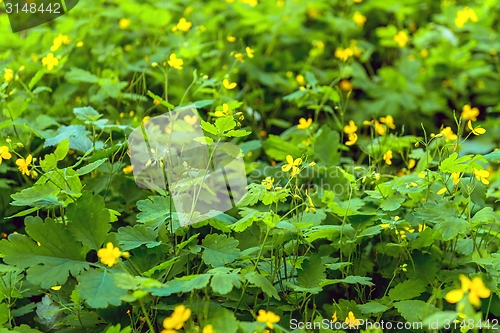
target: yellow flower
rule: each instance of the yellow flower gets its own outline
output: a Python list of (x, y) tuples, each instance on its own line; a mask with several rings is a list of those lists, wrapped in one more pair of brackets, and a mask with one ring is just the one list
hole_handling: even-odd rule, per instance
[(462, 119), (467, 120), (477, 121), (477, 116), (478, 116), (480, 112), (479, 112), (478, 108), (474, 107), (475, 108), (471, 108), (471, 105), (467, 104), (463, 106), (463, 107), (461, 115)]
[(389, 115), (385, 117), (380, 117), (379, 119), (380, 123), (386, 124), (390, 129), (396, 129), (396, 126), (395, 126), (393, 117), (390, 115)]
[(232, 115), (233, 111), (233, 110), (230, 109), (228, 104), (226, 103), (225, 102), (222, 106), (222, 111), (220, 110), (216, 110), (214, 114), (214, 116), (219, 117), (228, 116)]
[(415, 167), (416, 163), (416, 160), (414, 159), (410, 159), (408, 163), (408, 169), (410, 170)]
[(473, 172), (476, 178), (482, 182), (484, 184), (489, 184), (489, 182), (487, 178), (491, 175), (490, 174), (487, 170), (479, 170), (475, 168), (473, 168)]
[(299, 166), (302, 162), (302, 158), (298, 158), (294, 160), (292, 156), (291, 155), (287, 155), (286, 157), (286, 161), (289, 163), (283, 165), (282, 167), (282, 171), (285, 172), (287, 172), (291, 170), (291, 176), (293, 177), (300, 172), (298, 165)]
[(172, 53), (169, 58), (168, 63), (170, 66), (178, 70), (182, 70), (183, 60), (177, 57), (175, 53)]
[(127, 27), (133, 22), (130, 19), (126, 18), (121, 18), (119, 21), (119, 29), (123, 30), (127, 29)]
[(3, 159), (9, 160), (12, 156), (9, 151), (9, 148), (6, 146), (0, 146), (0, 164), (2, 163)]
[(361, 322), (357, 319), (355, 317), (352, 311), (351, 310), (348, 314), (348, 317), (346, 317), (345, 322), (346, 323), (348, 324), (350, 328), (355, 328), (360, 325), (361, 325)]
[(274, 178), (270, 177), (266, 177), (261, 183), (262, 185), (266, 185), (266, 189), (269, 190), (271, 190), (274, 182)]
[(311, 211), (314, 215), (316, 213), (316, 209), (311, 197), (308, 194), (307, 189), (305, 193), (305, 194), (308, 200), (308, 205), (305, 210), (307, 212)]
[(354, 122), (353, 120), (350, 120), (348, 125), (344, 126), (344, 133), (348, 134), (352, 134), (356, 132), (358, 128)]
[(388, 150), (383, 156), (383, 158), (386, 163), (386, 164), (391, 165), (392, 163), (392, 161), (393, 155), (391, 150)]
[(102, 248), (98, 250), (97, 255), (102, 263), (109, 266), (110, 267), (114, 265), (118, 262), (117, 260), (121, 255), (121, 253), (118, 247), (114, 247), (113, 243), (109, 242), (108, 242), (106, 246), (106, 248)]
[(210, 325), (206, 325), (203, 329), (203, 332), (201, 333), (215, 333), (214, 329), (213, 331), (213, 326), (209, 324)]
[(253, 52), (254, 54), (254, 50), (253, 50), (249, 47), (247, 46), (245, 50), (249, 58), (253, 58), (254, 57)]
[(230, 82), (228, 79), (224, 79), (223, 81), (223, 85), (226, 89), (230, 90), (236, 88), (237, 84), (236, 82)]
[(173, 33), (174, 32), (179, 30), (185, 32), (189, 31), (192, 26), (192, 23), (188, 21), (184, 18), (181, 18), (176, 26), (172, 28)]
[(310, 118), (307, 119), (307, 120), (304, 118), (300, 118), (299, 120), (299, 124), (297, 126), (298, 129), (306, 129), (310, 127), (312, 123), (312, 119)]
[(447, 188), (445, 187), (441, 188), (437, 193), (437, 195), (440, 195), (446, 192), (447, 190)]
[(473, 128), (472, 126), (472, 122), (470, 119), (467, 124), (468, 127), (471, 132), (475, 135), (481, 135), (486, 133), (486, 129), (479, 127)]
[(55, 38), (53, 42), (53, 45), (50, 50), (52, 51), (56, 51), (61, 45), (69, 45), (71, 42), (68, 36), (67, 35), (59, 34), (58, 37)]
[(258, 322), (262, 322), (266, 323), (267, 327), (271, 329), (275, 328), (274, 327), (273, 323), (278, 323), (280, 319), (280, 317), (271, 311), (267, 312), (266, 311), (261, 309), (258, 313), (257, 320)]
[(460, 172), (453, 172), (451, 175), (453, 179), (453, 184), (455, 185), (459, 182), (460, 178)]
[(16, 160), (16, 165), (18, 165), (18, 168), (22, 173), (23, 174), (27, 176), (30, 176), (30, 172), (29, 172), (28, 168), (32, 161), (32, 156), (33, 155), (29, 154), (26, 159), (21, 158)]
[(354, 87), (351, 82), (347, 79), (342, 79), (339, 84), (339, 88), (344, 91), (351, 91), (355, 88)]
[(235, 54), (234, 55), (235, 59), (236, 59), (241, 62), (243, 63), (244, 61), (244, 57), (242, 53), (237, 53)]
[(59, 61), (58, 58), (54, 57), (53, 53), (49, 53), (46, 57), (42, 58), (42, 64), (47, 67), (48, 70), (52, 70), (57, 65)]
[(304, 86), (306, 83), (304, 76), (300, 74), (299, 73), (296, 77), (296, 80), (299, 85)]
[(336, 310), (332, 316), (332, 320), (333, 322), (337, 322), (338, 320), (336, 312)]
[(62, 287), (63, 286), (57, 285), (50, 288), (51, 289), (57, 291), (61, 289)]
[(448, 141), (449, 140), (453, 141), (457, 139), (458, 137), (453, 131), (450, 126), (446, 126), (448, 127), (442, 129), (441, 132), (445, 137)]
[(386, 133), (386, 127), (379, 122), (380, 121), (375, 121), (374, 125), (375, 129), (379, 135), (385, 135)]
[(419, 224), (418, 229), (419, 232), (421, 232), (427, 228), (428, 227), (424, 224), (426, 223), (422, 224)]
[(191, 310), (187, 308), (181, 304), (175, 308), (171, 316), (164, 319), (163, 324), (164, 330), (161, 331), (161, 333), (165, 333), (172, 332), (172, 330), (177, 330), (181, 329), (186, 321), (190, 318), (191, 314)]
[(343, 49), (341, 48), (337, 48), (334, 54), (334, 56), (342, 61), (346, 62), (348, 59), (354, 55), (353, 50), (350, 48)]
[(123, 172), (126, 174), (128, 174), (132, 173), (134, 168), (133, 165), (128, 165), (130, 166), (125, 166), (127, 167), (123, 168)]
[(12, 69), (5, 68), (4, 71), (4, 78), (5, 82), (10, 82), (14, 77), (14, 73)]
[(359, 27), (363, 27), (367, 19), (365, 16), (358, 11), (356, 11), (353, 16), (353, 20)]
[(405, 46), (407, 43), (408, 42), (408, 38), (407, 34), (403, 31), (399, 31), (393, 38), (393, 39), (401, 48)]
[(462, 28), (469, 20), (473, 22), (477, 22), (478, 18), (475, 12), (472, 8), (468, 7), (465, 7), (464, 9), (457, 12), (457, 15), (455, 19), (455, 25), (460, 28)]
[(236, 37), (234, 36), (227, 36), (227, 41), (231, 42), (231, 43), (236, 41)]
[(401, 265), (400, 267), (402, 271), (407, 272), (407, 268), (408, 264), (404, 263), (406, 264)]
[(348, 136), (348, 140), (345, 144), (348, 146), (350, 146), (354, 145), (357, 141), (358, 137), (356, 133), (349, 133)]
[(461, 288), (448, 292), (445, 297), (446, 301), (450, 303), (458, 303), (465, 295), (467, 292), (468, 299), (471, 304), (477, 307), (481, 305), (480, 298), (488, 298), (491, 294), (490, 290), (486, 287), (480, 277), (477, 276), (472, 279), (472, 282), (466, 275), (460, 274), (459, 278), (461, 282)]
[(247, 4), (253, 7), (254, 7), (258, 4), (258, 0), (241, 0), (242, 3)]

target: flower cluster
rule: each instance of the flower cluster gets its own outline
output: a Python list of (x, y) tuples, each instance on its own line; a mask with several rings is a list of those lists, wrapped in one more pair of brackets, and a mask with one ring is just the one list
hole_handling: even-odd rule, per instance
[[(183, 327), (186, 321), (190, 318), (191, 314), (191, 310), (187, 308), (181, 304), (175, 308), (171, 316), (164, 319), (163, 324), (164, 329), (160, 333), (175, 333)], [(204, 331), (205, 333), (205, 328)]]

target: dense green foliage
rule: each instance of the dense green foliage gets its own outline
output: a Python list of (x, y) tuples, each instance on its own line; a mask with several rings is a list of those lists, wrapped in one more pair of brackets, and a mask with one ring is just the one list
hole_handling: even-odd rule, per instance
[[(468, 2), (393, 0), (266, 0), (188, 1), (82, 0), (75, 8), (55, 21), (18, 33), (11, 33), (7, 16), (0, 13), (0, 232), (0, 332), (184, 332), (188, 333), (317, 332), (382, 332), (363, 323), (390, 323), (397, 332), (475, 332), (499, 329), (500, 229), (500, 149), (500, 37), (498, 32), (500, 3), (490, 0)], [(127, 139), (133, 130), (150, 127), (159, 116), (188, 106), (197, 108), (206, 138), (200, 141), (221, 143), (228, 155), (243, 158), (249, 191), (231, 210), (185, 227), (179, 224), (170, 190), (140, 187), (135, 182)], [(144, 166), (163, 165), (162, 159), (145, 161)], [(418, 326), (396, 327), (397, 323), (422, 323)], [(309, 327), (315, 323), (328, 323), (317, 330)], [(207, 166), (189, 172), (206, 172)]]

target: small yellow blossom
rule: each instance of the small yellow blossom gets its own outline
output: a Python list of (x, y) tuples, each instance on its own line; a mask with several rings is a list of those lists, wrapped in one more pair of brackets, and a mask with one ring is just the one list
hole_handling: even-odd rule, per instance
[(124, 30), (128, 28), (132, 22), (131, 19), (125, 18), (121, 18), (119, 21), (119, 29)]
[(358, 11), (356, 11), (353, 16), (353, 20), (359, 27), (363, 27), (367, 19), (365, 16)]
[(183, 60), (177, 57), (175, 53), (172, 53), (169, 58), (168, 63), (170, 66), (178, 70), (182, 70)]
[(410, 170), (414, 168), (416, 164), (416, 160), (414, 159), (410, 159), (408, 163), (408, 170)]
[(132, 173), (134, 168), (133, 165), (128, 165), (130, 166), (127, 166), (123, 168), (123, 172), (126, 174), (128, 174)]
[(109, 242), (108, 242), (106, 246), (106, 248), (102, 248), (98, 250), (97, 255), (103, 264), (104, 264), (110, 267), (114, 265), (118, 262), (117, 260), (121, 255), (120, 249), (118, 247), (114, 247), (113, 243)]
[(48, 70), (52, 70), (54, 67), (58, 65), (59, 61), (59, 59), (54, 56), (53, 53), (49, 53), (46, 57), (42, 58), (42, 64), (47, 67)]
[(76, 46), (77, 47), (79, 48), (83, 46), (84, 44), (85, 43), (81, 41), (77, 43)]
[(219, 117), (229, 116), (232, 115), (233, 111), (233, 110), (230, 109), (228, 104), (226, 103), (225, 102), (222, 106), (222, 112), (221, 110), (217, 110), (215, 111), (214, 116)]
[(61, 289), (62, 287), (63, 286), (57, 285), (50, 288), (51, 289), (57, 291)]
[(344, 126), (344, 133), (348, 134), (352, 134), (355, 133), (358, 129), (358, 128), (354, 122), (353, 120), (350, 120), (348, 125)]
[(473, 172), (476, 178), (482, 182), (484, 184), (489, 184), (488, 178), (490, 175), (490, 173), (486, 170), (479, 170), (475, 168), (473, 168)]
[(28, 168), (32, 161), (32, 156), (33, 155), (29, 154), (26, 159), (21, 158), (16, 160), (16, 165), (18, 165), (18, 168), (22, 173), (23, 174), (27, 176), (30, 176), (30, 172), (29, 172)]
[(341, 48), (337, 48), (334, 54), (334, 56), (344, 62), (346, 62), (349, 58), (353, 56), (354, 54), (353, 50), (350, 48), (344, 48), (346, 49)]
[(475, 135), (481, 135), (486, 133), (486, 129), (479, 127), (473, 128), (472, 126), (472, 122), (470, 119), (467, 124), (468, 127), (471, 132)]
[(9, 153), (9, 148), (6, 146), (0, 146), (0, 164), (2, 163), (3, 159), (7, 160), (11, 158), (12, 156), (10, 152)]
[(488, 298), (491, 293), (489, 289), (485, 286), (481, 278), (477, 276), (470, 280), (466, 275), (460, 274), (459, 278), (461, 282), (461, 288), (448, 292), (445, 297), (446, 301), (453, 304), (458, 302), (467, 294), (469, 302), (476, 307), (479, 307), (481, 303), (480, 298)]
[(424, 231), (427, 227), (425, 224), (425, 223), (423, 224), (419, 224), (418, 229), (419, 233), (420, 232)]
[(297, 126), (298, 129), (306, 129), (310, 127), (312, 123), (312, 119), (310, 118), (307, 119), (307, 120), (304, 118), (300, 118), (299, 120), (299, 124)]
[(230, 82), (228, 79), (224, 79), (223, 81), (223, 85), (226, 89), (230, 90), (235, 88), (237, 87), (237, 83), (235, 82)]
[(477, 116), (478, 116), (480, 112), (478, 108), (474, 107), (473, 109), (470, 104), (467, 104), (463, 106), (463, 107), (461, 115), (462, 119), (467, 120), (477, 121)]
[(234, 55), (235, 59), (236, 59), (241, 62), (243, 63), (244, 61), (244, 57), (242, 53), (237, 53), (235, 54)]
[(240, 0), (242, 3), (247, 4), (253, 7), (254, 7), (258, 4), (258, 0)]
[(268, 328), (273, 329), (274, 327), (273, 323), (278, 323), (280, 319), (280, 317), (274, 313), (270, 311), (266, 312), (266, 311), (262, 309), (258, 311), (257, 321), (260, 322), (266, 323), (266, 324)]
[(380, 135), (385, 135), (386, 133), (386, 126), (385, 126), (378, 121), (375, 121), (374, 125), (376, 132)]
[(271, 190), (274, 182), (274, 178), (267, 176), (269, 177), (267, 177), (263, 180), (262, 180), (261, 184), (264, 185), (266, 185), (266, 189), (269, 190)]
[(227, 41), (232, 43), (236, 41), (236, 37), (234, 36), (229, 36), (231, 35), (227, 36)]
[(387, 165), (391, 165), (392, 163), (392, 161), (393, 155), (391, 150), (388, 150), (385, 154), (384, 152), (383, 158)]
[(191, 310), (187, 308), (181, 304), (175, 308), (171, 316), (164, 319), (163, 324), (164, 329), (160, 333), (165, 333), (176, 332), (176, 330), (180, 330), (188, 319), (190, 318), (191, 314)]
[(306, 82), (304, 76), (300, 74), (299, 73), (296, 77), (296, 81), (299, 85), (304, 86), (305, 86)]
[(462, 28), (469, 20), (473, 22), (478, 22), (478, 18), (473, 8), (468, 7), (464, 7), (464, 9), (457, 12), (457, 15), (455, 19), (455, 25), (460, 28)]
[(5, 82), (10, 82), (14, 77), (14, 73), (12, 69), (5, 68), (4, 71), (4, 78)]
[(287, 163), (282, 166), (282, 170), (283, 172), (287, 172), (291, 170), (291, 176), (293, 177), (298, 174), (300, 170), (298, 166), (302, 163), (302, 159), (300, 158), (298, 158), (294, 160), (292, 156), (291, 155), (287, 155), (286, 158)]
[(188, 21), (184, 18), (181, 18), (177, 24), (177, 25), (172, 28), (172, 31), (175, 32), (179, 30), (185, 32), (189, 31), (192, 26), (192, 23)]
[(356, 319), (352, 311), (349, 311), (348, 316), (347, 318), (346, 316), (345, 323), (347, 323), (349, 326), (349, 328), (357, 328), (362, 323), (357, 319)]
[(247, 55), (249, 58), (253, 58), (254, 56), (254, 50), (247, 46), (245, 50), (247, 54)]
[(449, 125), (441, 130), (441, 134), (443, 134), (447, 141), (448, 140), (453, 141), (457, 139), (458, 137), (453, 131)]
[(213, 327), (210, 323), (209, 325), (207, 325), (203, 328), (203, 332), (201, 333), (215, 333), (214, 329), (213, 331)]
[(332, 320), (333, 322), (337, 322), (338, 320), (336, 310), (332, 316)]
[(391, 129), (396, 129), (396, 127), (394, 123), (394, 118), (390, 115), (389, 115), (385, 117), (380, 117), (379, 119), (380, 123), (387, 124), (385, 125)]
[(342, 79), (339, 84), (339, 88), (344, 91), (352, 91), (354, 88), (353, 84), (347, 79)]
[(455, 185), (459, 182), (460, 178), (460, 172), (453, 172), (451, 175), (453, 179), (453, 184)]
[(71, 42), (68, 36), (67, 35), (59, 34), (58, 37), (55, 38), (53, 42), (53, 45), (50, 50), (54, 52), (55, 51), (62, 45), (69, 45)]
[(393, 38), (393, 39), (398, 45), (398, 46), (402, 48), (403, 47), (407, 44), (408, 40), (408, 36), (407, 35), (404, 31), (399, 31)]
[(407, 272), (407, 268), (408, 264), (404, 263), (406, 264), (401, 265), (400, 267), (403, 272)]
[(348, 140), (345, 144), (348, 146), (350, 146), (354, 145), (357, 141), (358, 137), (356, 133), (349, 133), (348, 136)]
[(314, 162), (310, 162), (309, 165), (310, 167), (314, 167), (316, 164), (316, 162), (312, 161)]

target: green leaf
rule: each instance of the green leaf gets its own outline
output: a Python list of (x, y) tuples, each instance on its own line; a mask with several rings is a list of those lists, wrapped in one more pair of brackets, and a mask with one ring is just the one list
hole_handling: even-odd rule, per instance
[(291, 155), (294, 159), (300, 157), (302, 154), (302, 150), (295, 145), (283, 139), (279, 136), (274, 135), (270, 134), (266, 141), (264, 142), (263, 146), (265, 151), (268, 156), (275, 160), (280, 161), (284, 161), (287, 155)]
[(225, 117), (221, 117), (216, 119), (215, 123), (215, 127), (216, 127), (220, 135), (230, 130), (233, 130), (236, 125), (236, 123), (233, 118), (232, 116), (227, 116)]
[(105, 308), (111, 305), (117, 306), (121, 304), (120, 298), (126, 294), (126, 290), (117, 287), (114, 282), (114, 277), (109, 270), (106, 269), (102, 270), (94, 269), (83, 273), (78, 278), (79, 283), (76, 288), (81, 298), (85, 300), (88, 305), (93, 308)]
[(422, 323), (424, 327), (432, 327), (432, 329), (440, 329), (444, 327), (447, 323), (453, 323), (455, 319), (457, 319), (458, 314), (454, 311), (440, 311), (442, 312), (437, 312), (424, 319)]
[(111, 227), (109, 222), (110, 216), (109, 212), (105, 207), (104, 201), (101, 196), (91, 194), (91, 192), (85, 191), (81, 197), (75, 203), (68, 206), (67, 212), (67, 216), (70, 221), (68, 224), (68, 228), (78, 240), (91, 249), (97, 250), (101, 247), (105, 240)]
[(97, 83), (99, 80), (99, 78), (91, 73), (82, 69), (74, 67), (72, 67), (69, 72), (68, 71), (65, 75), (65, 79), (70, 83), (76, 83), (80, 82), (91, 83)]
[(0, 327), (6, 323), (9, 319), (9, 308), (7, 304), (3, 303), (1, 303), (0, 306)]
[(158, 231), (150, 227), (144, 225), (138, 224), (133, 227), (132, 226), (122, 227), (118, 229), (117, 238), (120, 248), (125, 251), (134, 249), (144, 245), (148, 248), (152, 248), (160, 245), (162, 241), (156, 241), (158, 235)]
[(224, 136), (229, 137), (241, 137), (246, 136), (252, 133), (251, 131), (241, 130), (231, 130), (224, 134)]
[(154, 267), (143, 273), (143, 275), (147, 277), (151, 277), (156, 271), (163, 271), (167, 269), (178, 261), (179, 259), (178, 257), (174, 257), (165, 262), (162, 263)]
[(60, 205), (56, 195), (61, 191), (53, 183), (46, 183), (41, 185), (35, 185), (31, 187), (24, 189), (20, 192), (10, 195), (13, 200), (10, 204), (14, 206), (37, 206), (41, 208), (47, 208)]
[(116, 324), (118, 325), (108, 327), (104, 333), (130, 333), (132, 332), (132, 328), (129, 326), (124, 327), (122, 331), (121, 326), (120, 324)]
[(276, 289), (269, 280), (265, 277), (255, 272), (250, 272), (245, 275), (245, 277), (249, 283), (254, 285), (257, 287), (262, 289), (262, 290), (265, 294), (278, 300), (280, 300), (280, 298)]
[(218, 135), (219, 134), (217, 129), (213, 124), (206, 122), (202, 120), (200, 120), (203, 131), (207, 132), (214, 135)]
[(59, 143), (54, 153), (56, 160), (59, 161), (63, 160), (66, 157), (69, 150), (69, 148), (70, 144), (68, 139), (65, 139)]
[(161, 196), (152, 196), (147, 199), (143, 200), (137, 201), (137, 207), (141, 212), (137, 214), (137, 222), (143, 223), (147, 226), (151, 226), (155, 229), (162, 225), (166, 221), (169, 216), (169, 212), (170, 202), (168, 198)]
[(455, 152), (452, 154), (447, 158), (442, 161), (438, 169), (442, 172), (452, 173), (453, 172), (462, 172), (467, 168), (467, 164), (463, 164), (461, 163), (466, 163), (471, 159), (472, 155), (466, 155), (459, 158), (458, 159), (458, 154)]
[(223, 295), (230, 293), (233, 289), (233, 287), (240, 288), (242, 278), (240, 274), (233, 272), (228, 274), (216, 274), (212, 277), (210, 285), (213, 291), (216, 293)]
[(214, 100), (201, 100), (193, 103), (196, 108), (202, 108), (211, 105), (216, 101)]
[(384, 312), (389, 309), (387, 306), (382, 304), (375, 301), (371, 301), (365, 304), (361, 304), (357, 305), (358, 309), (364, 314), (375, 314)]
[(398, 195), (393, 195), (395, 196), (391, 196), (381, 202), (383, 203), (380, 204), (380, 208), (385, 211), (393, 211), (401, 207), (401, 205), (405, 200), (402, 196)]
[(317, 159), (323, 163), (323, 164), (331, 166), (339, 164), (341, 156), (339, 149), (340, 137), (338, 132), (334, 131), (326, 125), (323, 125), (316, 133), (315, 141), (313, 147), (314, 153)]
[(159, 101), (161, 105), (162, 105), (168, 108), (169, 109), (174, 109), (174, 105), (170, 103), (169, 103), (162, 98), (160, 96), (156, 95), (150, 91), (148, 91), (148, 96), (149, 96), (155, 100)]
[(491, 207), (485, 207), (480, 210), (476, 213), (474, 215), (471, 220), (471, 227), (475, 227), (481, 225), (494, 222), (500, 219), (498, 215), (495, 213)]
[(299, 286), (311, 289), (311, 293), (315, 294), (321, 292), (320, 284), (326, 277), (325, 273), (326, 269), (325, 265), (323, 265), (321, 257), (318, 253), (310, 256), (308, 260), (306, 260), (302, 265), (302, 269), (298, 270), (297, 277), (297, 282)]
[[(424, 317), (426, 312), (427, 312), (431, 309), (431, 305), (421, 300), (404, 300), (406, 301), (394, 302), (394, 306), (402, 316), (407, 322), (421, 322)], [(433, 305), (432, 308), (436, 308)]]
[[(89, 268), (89, 264), (86, 261), (82, 246), (67, 229), (53, 220), (48, 218), (44, 221), (38, 217), (28, 217), (25, 219), (26, 231), (29, 237), (19, 234), (11, 234), (8, 239), (0, 241), (0, 252), (4, 256), (3, 260), (7, 264), (22, 268), (28, 268), (27, 273), (27, 277), (28, 281), (43, 288), (49, 288), (56, 285), (64, 285), (70, 274), (74, 276), (79, 275), (82, 271)], [(40, 246), (37, 245), (36, 241), (40, 242)]]
[(424, 281), (420, 280), (416, 280), (412, 279), (413, 280), (407, 280), (397, 285), (389, 291), (389, 298), (393, 301), (399, 301), (411, 299), (420, 296), (425, 290), (427, 285)]
[(95, 109), (89, 106), (85, 107), (79, 108), (74, 108), (73, 112), (77, 117), (78, 119), (93, 122), (97, 121), (102, 115), (98, 113)]
[(237, 247), (239, 243), (238, 241), (231, 237), (228, 238), (226, 235), (208, 234), (202, 242), (202, 246), (204, 250), (202, 257), (203, 261), (207, 264), (213, 267), (219, 267), (232, 262), (239, 257), (240, 251)]
[(487, 160), (487, 161), (491, 163), (491, 162), (496, 163), (500, 163), (500, 149), (498, 150), (496, 150), (484, 156)]
[(346, 278), (342, 279), (328, 279), (323, 281), (320, 285), (321, 287), (328, 285), (340, 283), (357, 284), (359, 284), (373, 286), (375, 285), (370, 281), (373, 280), (369, 277), (353, 276), (347, 276)]
[(224, 152), (230, 156), (234, 158), (236, 158), (241, 155), (241, 151), (240, 147), (234, 144), (228, 142), (224, 142), (221, 147)]
[(238, 324), (240, 323), (236, 318), (233, 312), (221, 307), (210, 307), (208, 318), (209, 318), (206, 324), (212, 324), (214, 332), (236, 333), (238, 329)]
[(264, 196), (266, 192), (266, 188), (264, 185), (260, 184), (252, 183), (247, 186), (248, 191), (247, 192), (241, 199), (237, 204), (238, 207), (244, 207), (251, 206), (255, 204), (264, 197)]
[(109, 159), (107, 158), (102, 158), (76, 170), (76, 172), (78, 176), (82, 176), (91, 172), (99, 167)]

